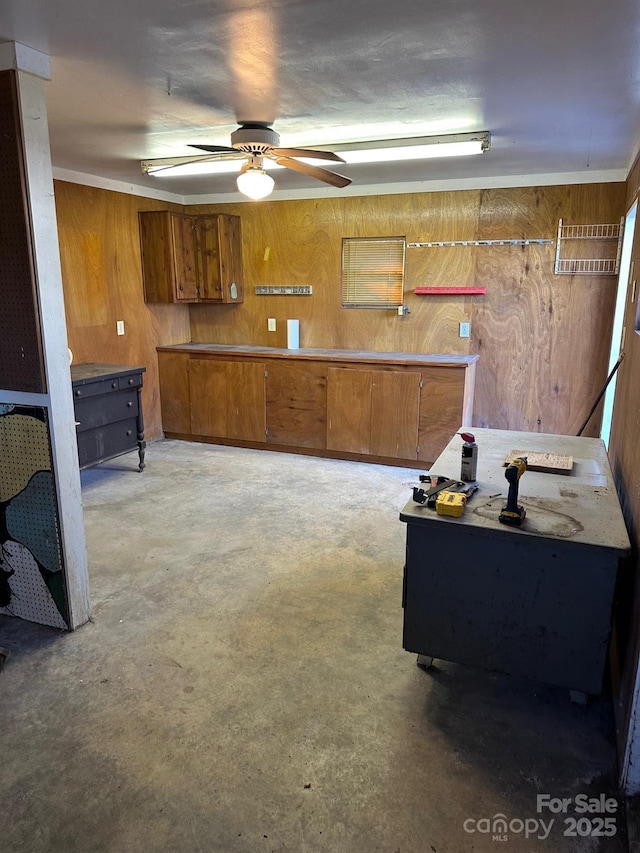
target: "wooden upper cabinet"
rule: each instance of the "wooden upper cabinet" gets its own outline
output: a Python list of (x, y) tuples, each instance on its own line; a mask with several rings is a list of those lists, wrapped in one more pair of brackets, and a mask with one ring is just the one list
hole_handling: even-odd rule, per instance
[(240, 218), (237, 216), (218, 214), (216, 215), (204, 215), (196, 217), (201, 284), (200, 301), (227, 303), (243, 302), (244, 298), (244, 285)]
[(142, 267), (145, 301), (154, 303), (195, 302), (198, 298), (197, 252), (195, 225), (193, 217), (164, 211), (139, 212), (140, 236)]
[(172, 213), (168, 211), (144, 211), (139, 213), (142, 265), (145, 301), (166, 303), (191, 302), (239, 303), (244, 300), (244, 290), (240, 217), (220, 214), (201, 216), (194, 216)]

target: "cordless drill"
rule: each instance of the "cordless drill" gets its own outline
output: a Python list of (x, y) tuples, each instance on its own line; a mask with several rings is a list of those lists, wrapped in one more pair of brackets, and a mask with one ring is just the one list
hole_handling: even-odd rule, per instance
[(520, 526), (525, 517), (526, 513), (524, 507), (518, 505), (518, 486), (520, 478), (527, 468), (527, 457), (519, 457), (511, 460), (505, 472), (505, 476), (509, 484), (509, 488), (507, 502), (503, 507), (502, 511), (499, 516), (499, 521), (505, 524), (515, 526)]

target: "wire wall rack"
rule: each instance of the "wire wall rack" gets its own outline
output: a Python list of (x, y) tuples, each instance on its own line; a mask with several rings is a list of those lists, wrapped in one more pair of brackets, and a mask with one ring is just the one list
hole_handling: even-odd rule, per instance
[(418, 242), (406, 243), (406, 248), (424, 248), (447, 247), (476, 246), (493, 246), (541, 244), (554, 244), (553, 238), (539, 238), (527, 239), (524, 238), (520, 239), (494, 239), (472, 240), (444, 241)]
[[(617, 275), (619, 271), (624, 225), (624, 217), (617, 223), (578, 225), (564, 225), (563, 218), (559, 220), (554, 271), (556, 275), (580, 274), (585, 275)], [(566, 243), (570, 241), (582, 241), (582, 246), (591, 243), (596, 254), (594, 257), (563, 257), (563, 251), (567, 251)], [(614, 247), (615, 253), (602, 251), (607, 257), (597, 256), (607, 242), (618, 241)]]

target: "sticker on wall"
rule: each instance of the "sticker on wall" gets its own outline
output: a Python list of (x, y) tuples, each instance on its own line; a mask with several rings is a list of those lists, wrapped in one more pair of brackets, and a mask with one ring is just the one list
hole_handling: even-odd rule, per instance
[(59, 526), (50, 455), (50, 437), (44, 408), (0, 404), (0, 613), (60, 628), (67, 628), (67, 613), (59, 535)]

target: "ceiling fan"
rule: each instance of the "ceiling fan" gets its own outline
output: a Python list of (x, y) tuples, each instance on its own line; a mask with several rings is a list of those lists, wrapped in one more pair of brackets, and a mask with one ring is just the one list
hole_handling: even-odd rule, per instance
[(344, 163), (343, 158), (332, 152), (298, 148), (280, 148), (280, 138), (278, 133), (271, 128), (270, 123), (242, 121), (239, 127), (231, 135), (231, 146), (209, 145), (192, 145), (188, 146), (214, 155), (219, 154), (226, 157), (230, 154), (244, 153), (247, 157), (247, 161), (242, 167), (237, 180), (238, 190), (254, 200), (266, 197), (273, 190), (274, 184), (273, 178), (265, 172), (263, 161), (265, 157), (274, 161), (279, 165), (301, 173), (339, 188), (347, 187), (352, 181), (344, 176), (305, 162), (306, 159), (312, 159)]

